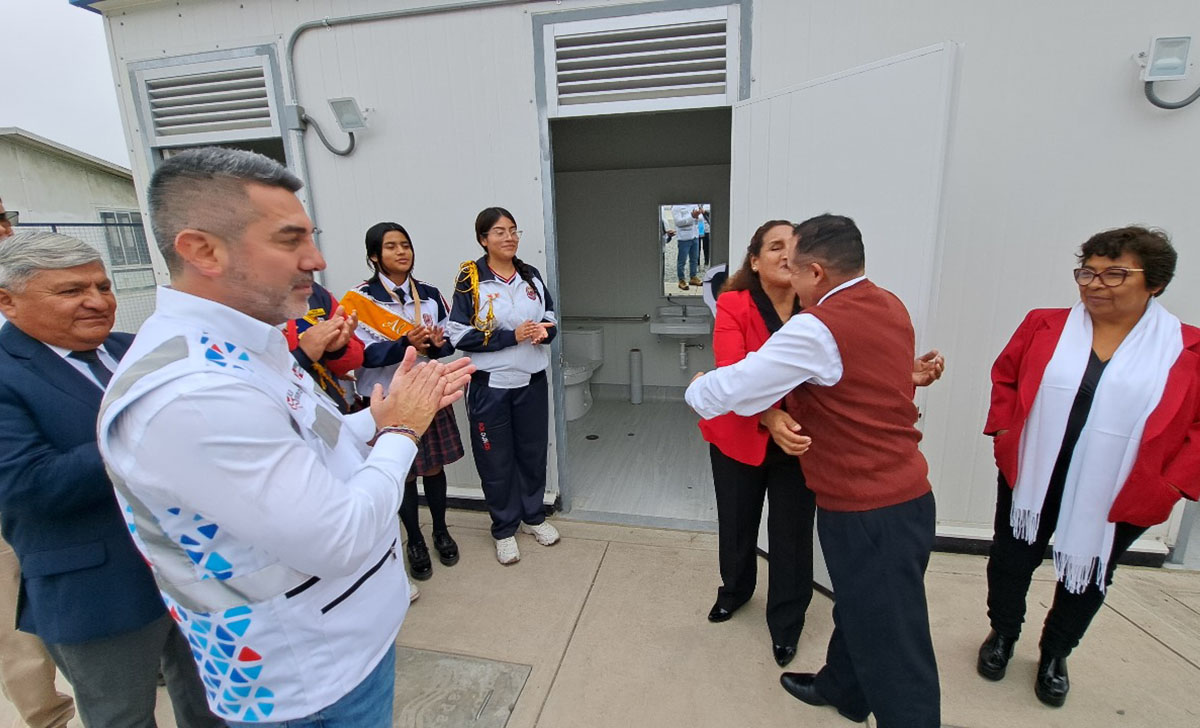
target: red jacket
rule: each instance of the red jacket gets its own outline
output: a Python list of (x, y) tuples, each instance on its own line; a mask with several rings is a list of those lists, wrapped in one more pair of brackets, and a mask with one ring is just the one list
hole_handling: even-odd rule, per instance
[[(1108, 515), (1109, 522), (1126, 522), (1138, 526), (1148, 527), (1165, 521), (1181, 494), (1192, 500), (1200, 498), (1200, 329), (1186, 324), (1182, 326), (1183, 350), (1170, 371), (1160, 403), (1147, 419), (1137, 458)], [(994, 438), (995, 461), (1010, 486), (1016, 482), (1020, 436), (1046, 367), (1051, 359), (1068, 317), (1069, 309), (1035, 309), (1027, 315), (993, 365), (991, 403), (984, 433), (991, 435), (1003, 429), (1007, 432)]]
[[(713, 348), (716, 367), (728, 366), (744, 359), (749, 352), (756, 351), (766, 342), (770, 335), (765, 322), (749, 292), (749, 290), (723, 292), (718, 299), (713, 334)], [(715, 418), (700, 421), (699, 426), (705, 440), (714, 445), (726, 456), (748, 465), (761, 465), (765, 458), (770, 433), (758, 423), (758, 416), (746, 417), (730, 413)]]

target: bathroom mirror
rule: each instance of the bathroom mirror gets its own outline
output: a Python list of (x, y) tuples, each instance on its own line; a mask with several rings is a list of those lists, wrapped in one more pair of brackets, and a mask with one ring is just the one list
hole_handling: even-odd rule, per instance
[(712, 222), (711, 203), (684, 203), (658, 205), (658, 238), (660, 249), (663, 295), (701, 297), (702, 291), (699, 282), (703, 281), (708, 268), (711, 264), (711, 228)]

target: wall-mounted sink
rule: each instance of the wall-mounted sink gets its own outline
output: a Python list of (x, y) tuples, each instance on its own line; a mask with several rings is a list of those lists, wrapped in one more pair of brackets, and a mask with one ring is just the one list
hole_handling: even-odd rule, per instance
[(712, 319), (706, 306), (698, 304), (689, 306), (679, 305), (662, 306), (657, 308), (656, 313), (650, 324), (651, 333), (663, 336), (685, 339), (707, 336), (712, 332)]
[(678, 318), (680, 319), (661, 319), (653, 320), (650, 325), (651, 333), (664, 336), (686, 338), (708, 335), (711, 331), (711, 323), (706, 320), (702, 321), (693, 319)]

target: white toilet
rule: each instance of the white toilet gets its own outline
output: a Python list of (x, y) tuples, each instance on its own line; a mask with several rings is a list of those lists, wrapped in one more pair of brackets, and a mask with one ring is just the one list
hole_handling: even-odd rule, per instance
[(593, 402), (589, 384), (592, 375), (603, 363), (603, 329), (596, 327), (581, 327), (563, 331), (563, 368), (565, 392), (565, 414), (568, 421), (576, 420), (587, 414)]

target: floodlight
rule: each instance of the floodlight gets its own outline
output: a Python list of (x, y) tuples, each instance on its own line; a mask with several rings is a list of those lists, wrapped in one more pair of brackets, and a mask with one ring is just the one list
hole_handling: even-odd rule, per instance
[(328, 102), (334, 114), (336, 120), (341, 130), (348, 133), (367, 129), (367, 120), (353, 97), (330, 98)]
[(1158, 36), (1153, 38), (1146, 59), (1141, 76), (1142, 80), (1147, 82), (1181, 80), (1186, 77), (1188, 68), (1188, 57), (1191, 40), (1191, 36)]

